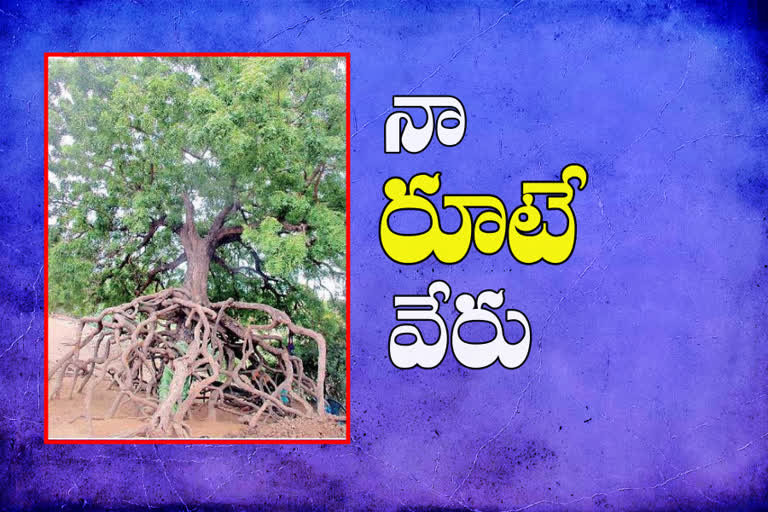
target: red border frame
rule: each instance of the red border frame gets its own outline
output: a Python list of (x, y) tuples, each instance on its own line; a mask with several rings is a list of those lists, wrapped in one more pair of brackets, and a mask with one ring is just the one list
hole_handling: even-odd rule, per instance
[[(350, 407), (351, 380), (350, 353), (350, 233), (350, 188), (351, 138), (350, 134), (351, 104), (350, 100), (351, 72), (350, 66), (351, 56), (350, 52), (328, 53), (321, 52), (307, 53), (167, 53), (150, 53), (135, 52), (113, 53), (46, 53), (44, 55), (44, 96), (45, 170), (44, 183), (45, 205), (44, 232), (44, 268), (45, 272), (44, 293), (44, 359), (45, 372), (44, 377), (44, 444), (51, 444), (347, 444), (351, 444)], [(346, 386), (346, 439), (157, 439), (50, 439), (48, 429), (48, 316), (49, 312), (48, 289), (48, 207), (48, 76), (48, 57), (133, 57), (135, 56), (160, 57), (212, 57), (217, 56), (240, 57), (343, 57), (346, 62), (346, 248)]]

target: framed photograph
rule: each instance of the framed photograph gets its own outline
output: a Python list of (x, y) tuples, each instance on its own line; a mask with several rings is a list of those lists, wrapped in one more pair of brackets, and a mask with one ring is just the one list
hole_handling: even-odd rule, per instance
[(315, 442), (344, 443), (349, 441), (348, 278), (349, 55), (339, 54), (46, 54), (47, 121), (46, 350), (46, 442)]

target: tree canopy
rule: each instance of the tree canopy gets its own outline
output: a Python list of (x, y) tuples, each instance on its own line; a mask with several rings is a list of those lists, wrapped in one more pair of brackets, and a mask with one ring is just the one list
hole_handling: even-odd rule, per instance
[(313, 326), (329, 340), (328, 369), (337, 395), (343, 394), (345, 233), (345, 62), (336, 58), (203, 57), (189, 58), (81, 58), (49, 60), (49, 281), (51, 309), (82, 314), (169, 287), (186, 287), (201, 301), (240, 300), (269, 304), (289, 313), (295, 322)]

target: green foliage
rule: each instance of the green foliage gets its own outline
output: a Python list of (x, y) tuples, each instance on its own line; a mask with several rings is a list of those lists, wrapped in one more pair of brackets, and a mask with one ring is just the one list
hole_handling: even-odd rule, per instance
[(307, 253), (307, 237), (303, 234), (281, 235), (282, 226), (274, 217), (266, 217), (257, 229), (246, 229), (243, 236), (246, 241), (251, 243), (263, 253), (266, 262), (265, 269), (269, 274), (278, 277), (289, 277), (297, 272), (306, 259)]
[[(162, 401), (166, 399), (170, 391), (170, 386), (173, 379), (174, 373), (170, 366), (166, 365), (163, 370), (159, 386), (158, 393), (159, 400)], [(188, 396), (191, 385), (191, 377), (187, 377), (182, 390), (181, 401), (185, 400)], [(173, 411), (177, 411), (178, 405), (173, 405)]]
[[(185, 265), (169, 265), (183, 254), (178, 232), (185, 218), (182, 194), (188, 194), (195, 203), (197, 231), (204, 237), (217, 213), (236, 200), (241, 207), (228, 216), (225, 227), (242, 227), (242, 238), (217, 247), (209, 278), (209, 296), (213, 301), (228, 298), (269, 303), (286, 311), (298, 322), (321, 331), (329, 341), (329, 388), (343, 394), (344, 306), (340, 297), (331, 297), (324, 289), (343, 289), (345, 254), (345, 86), (343, 61), (335, 58), (79, 58), (51, 59), (49, 74), (50, 266), (50, 302), (52, 309), (81, 315), (130, 300), (138, 294), (183, 284)], [(311, 349), (300, 349), (312, 369)]]

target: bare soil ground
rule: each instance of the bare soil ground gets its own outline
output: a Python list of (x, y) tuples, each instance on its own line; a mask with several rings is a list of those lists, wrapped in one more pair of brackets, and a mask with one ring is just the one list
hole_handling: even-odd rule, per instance
[[(237, 421), (236, 416), (223, 411), (216, 411), (216, 419), (209, 419), (207, 408), (202, 404), (192, 407), (188, 421), (193, 438), (231, 438), (266, 439), (284, 438), (289, 439), (336, 439), (345, 437), (345, 427), (332, 420), (296, 418), (287, 418), (277, 422), (260, 424), (255, 432), (246, 433), (243, 425)], [(125, 433), (139, 428), (143, 422), (137, 416), (138, 411), (130, 406), (122, 406), (113, 419), (93, 419), (93, 435), (89, 435), (88, 426), (84, 416), (84, 394), (75, 394), (69, 399), (70, 384), (65, 381), (60, 398), (49, 402), (49, 435), (51, 439), (117, 438), (124, 437)], [(75, 340), (77, 325), (76, 319), (52, 314), (49, 318), (49, 339), (48, 366), (52, 365), (70, 349)], [(91, 412), (94, 418), (104, 417), (115, 399), (117, 392), (111, 389), (97, 389), (94, 394)]]

